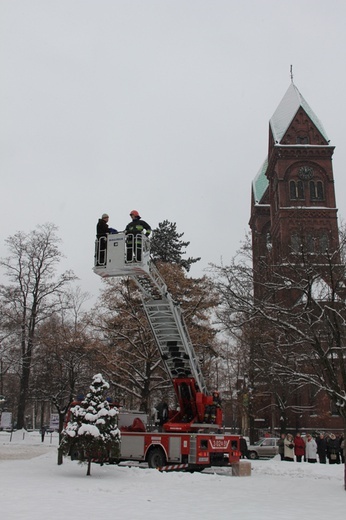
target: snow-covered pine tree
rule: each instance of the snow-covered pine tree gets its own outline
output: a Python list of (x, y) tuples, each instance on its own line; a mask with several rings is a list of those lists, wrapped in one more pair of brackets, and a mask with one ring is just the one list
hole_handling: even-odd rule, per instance
[(178, 233), (176, 227), (176, 223), (172, 223), (167, 220), (165, 220), (157, 225), (159, 227), (154, 230), (150, 245), (151, 254), (154, 260), (159, 260), (165, 263), (171, 263), (179, 265), (189, 272), (191, 264), (192, 264), (200, 260), (200, 258), (196, 258), (190, 257), (186, 259), (181, 257), (187, 253), (182, 249), (189, 246), (190, 242), (179, 240), (183, 237), (184, 233)]
[(90, 475), (91, 462), (94, 459), (101, 463), (111, 458), (115, 459), (119, 456), (120, 446), (120, 432), (118, 428), (117, 421), (118, 409), (110, 406), (109, 402), (105, 399), (104, 395), (109, 386), (101, 374), (96, 374), (93, 378), (89, 393), (81, 403), (72, 407), (70, 411), (71, 415), (68, 423), (62, 433), (62, 440), (60, 446), (63, 455), (68, 455), (72, 453), (78, 453), (78, 459), (82, 462), (87, 462), (88, 466), (87, 475)]

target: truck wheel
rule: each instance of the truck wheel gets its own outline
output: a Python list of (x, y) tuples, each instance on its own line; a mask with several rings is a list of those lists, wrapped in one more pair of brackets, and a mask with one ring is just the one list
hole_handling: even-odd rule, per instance
[(258, 456), (256, 452), (254, 451), (250, 451), (248, 454), (248, 458), (253, 460), (258, 459)]
[(198, 472), (202, 472), (205, 468), (206, 470), (206, 466), (197, 466), (197, 465), (193, 467), (188, 469), (187, 471), (191, 473)]
[(148, 464), (149, 468), (158, 468), (164, 466), (166, 463), (166, 459), (163, 450), (160, 448), (153, 448), (149, 453), (147, 459)]

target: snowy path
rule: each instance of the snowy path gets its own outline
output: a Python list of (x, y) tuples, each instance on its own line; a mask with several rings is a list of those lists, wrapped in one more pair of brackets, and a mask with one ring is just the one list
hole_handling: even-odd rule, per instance
[[(344, 520), (346, 513), (346, 493), (343, 488), (343, 465), (336, 466), (302, 463), (287, 463), (276, 460), (251, 461), (252, 477), (231, 477), (228, 470), (221, 470), (215, 473), (211, 470), (207, 473), (160, 473), (154, 470), (113, 466), (92, 465), (92, 477), (86, 477), (86, 467), (66, 459), (61, 467), (56, 465), (56, 446), (48, 444), (48, 439), (41, 445), (38, 437), (31, 436), (24, 441), (15, 441), (10, 447), (0, 434), (0, 503), (1, 517), (13, 520), (59, 520), (70, 516), (75, 520), (98, 518), (109, 520), (122, 517), (131, 520), (203, 520), (225, 520), (229, 518), (245, 520), (291, 520), (303, 516), (304, 520), (323, 520), (330, 517), (334, 520)], [(14, 453), (16, 449), (26, 459), (20, 460), (4, 460), (4, 453)], [(37, 457), (39, 450), (47, 450), (44, 454)]]

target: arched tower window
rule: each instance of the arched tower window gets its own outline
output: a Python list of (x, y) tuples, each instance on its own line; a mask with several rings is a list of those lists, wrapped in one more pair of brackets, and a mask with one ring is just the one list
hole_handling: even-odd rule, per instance
[(299, 236), (297, 233), (293, 233), (291, 237), (291, 246), (292, 252), (297, 253), (300, 251), (300, 241)]
[(323, 200), (324, 198), (324, 189), (323, 182), (319, 180), (316, 181), (312, 180), (309, 182), (310, 194), (310, 199), (313, 200)]
[(329, 246), (329, 242), (327, 233), (323, 233), (319, 238), (319, 249), (321, 253), (325, 253), (328, 250)]
[(309, 233), (306, 236), (306, 249), (308, 253), (314, 253), (315, 251), (315, 239), (313, 235)]
[(305, 199), (304, 186), (303, 181), (299, 180), (297, 181), (291, 180), (289, 184), (290, 190), (290, 199), (293, 200), (303, 200)]

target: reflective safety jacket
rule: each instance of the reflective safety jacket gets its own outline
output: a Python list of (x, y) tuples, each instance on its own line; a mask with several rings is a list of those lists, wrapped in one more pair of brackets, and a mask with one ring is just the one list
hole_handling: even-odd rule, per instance
[(135, 219), (126, 226), (125, 233), (128, 234), (138, 235), (143, 233), (144, 229), (146, 234), (144, 235), (149, 236), (151, 232), (151, 227), (144, 221), (138, 217), (135, 218)]

